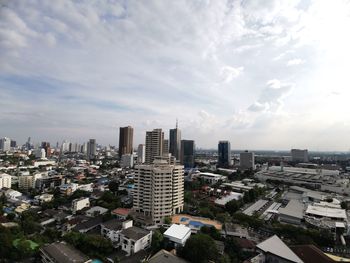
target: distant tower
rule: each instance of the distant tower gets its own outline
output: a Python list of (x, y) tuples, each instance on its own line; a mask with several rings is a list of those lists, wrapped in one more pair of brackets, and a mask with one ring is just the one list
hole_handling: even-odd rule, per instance
[(231, 151), (230, 142), (228, 141), (219, 141), (218, 148), (218, 167), (227, 167), (230, 165), (231, 161)]
[(183, 164), (185, 168), (192, 168), (194, 167), (195, 153), (195, 142), (192, 140), (181, 140), (181, 159), (180, 157), (181, 164)]
[(130, 126), (126, 126), (128, 127), (120, 127), (119, 142), (119, 146), (118, 153), (120, 158), (125, 154), (132, 154), (133, 152), (133, 128)]
[(169, 153), (170, 153), (178, 160), (180, 160), (181, 148), (181, 131), (182, 130), (178, 129), (178, 120), (176, 120), (176, 128), (174, 129), (170, 129), (169, 140)]
[(93, 159), (96, 155), (96, 140), (94, 139), (90, 139), (87, 144), (87, 155), (88, 159)]
[(145, 163), (148, 164), (152, 164), (155, 159), (155, 157), (160, 156), (162, 156), (163, 150), (163, 146), (164, 134), (161, 129), (155, 129), (152, 131), (147, 131), (146, 134), (145, 146), (146, 150)]

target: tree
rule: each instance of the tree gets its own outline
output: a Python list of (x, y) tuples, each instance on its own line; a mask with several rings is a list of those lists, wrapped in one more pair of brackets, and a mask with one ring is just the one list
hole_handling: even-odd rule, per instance
[(115, 194), (118, 193), (119, 185), (116, 181), (110, 181), (108, 185), (109, 190)]
[(200, 230), (201, 233), (206, 234), (210, 236), (214, 239), (216, 240), (220, 240), (221, 238), (221, 233), (213, 226), (202, 226)]
[(180, 252), (181, 255), (186, 259), (192, 262), (199, 263), (205, 263), (210, 261), (211, 260), (215, 260), (217, 259), (219, 255), (218, 250), (214, 241), (209, 235), (199, 233), (195, 235), (190, 237), (187, 241), (184, 247)]
[(156, 252), (163, 248), (164, 248), (164, 237), (162, 233), (158, 230), (155, 230), (152, 236), (152, 238), (151, 247), (153, 252)]
[(165, 217), (164, 220), (164, 224), (170, 225), (172, 223), (172, 219), (169, 217)]

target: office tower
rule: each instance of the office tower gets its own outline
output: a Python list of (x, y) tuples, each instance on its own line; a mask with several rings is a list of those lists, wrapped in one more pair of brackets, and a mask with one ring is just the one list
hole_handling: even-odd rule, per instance
[(126, 126), (128, 127), (120, 127), (119, 142), (119, 147), (118, 152), (120, 159), (122, 156), (123, 155), (128, 154), (132, 154), (133, 152), (133, 128), (130, 126)]
[(10, 151), (11, 146), (11, 142), (10, 138), (6, 137), (2, 138), (0, 140), (0, 150), (4, 152), (9, 151)]
[(164, 134), (161, 129), (155, 129), (152, 131), (147, 131), (146, 133), (146, 137), (145, 150), (146, 148), (145, 163), (148, 164), (152, 164), (156, 156), (161, 156), (163, 152), (163, 146)]
[(124, 154), (121, 159), (120, 166), (123, 168), (132, 168), (134, 165), (134, 155), (132, 154)]
[(47, 158), (51, 156), (51, 152), (50, 143), (48, 142), (42, 142), (41, 147), (42, 148), (46, 151), (45, 152)]
[(163, 155), (168, 155), (169, 153), (169, 140), (165, 139), (163, 141), (163, 152), (162, 150)]
[(28, 150), (32, 149), (33, 147), (31, 143), (31, 137), (28, 137), (28, 139), (25, 145), (25, 149)]
[(146, 163), (145, 162), (145, 144), (139, 144), (137, 153), (138, 157), (137, 158), (137, 163), (140, 164)]
[(308, 154), (308, 150), (306, 149), (292, 149), (291, 152), (292, 161), (295, 162), (307, 162), (309, 161)]
[(192, 140), (181, 140), (181, 154), (180, 158), (181, 164), (183, 164), (185, 168), (192, 168), (194, 167), (195, 151), (195, 142)]
[(96, 140), (94, 139), (90, 139), (87, 144), (87, 155), (88, 159), (94, 159), (96, 155)]
[(157, 224), (162, 223), (165, 217), (168, 217), (183, 211), (184, 197), (184, 170), (182, 165), (176, 165), (174, 158), (171, 162), (168, 156), (167, 158), (156, 157), (153, 164), (145, 165), (136, 165), (135, 169), (133, 197), (133, 207), (136, 212), (147, 218), (151, 219), (153, 224)]
[(219, 141), (218, 148), (218, 167), (226, 167), (230, 166), (231, 162), (231, 151), (230, 142), (228, 141)]
[(169, 140), (169, 153), (170, 153), (178, 160), (180, 160), (181, 146), (181, 130), (178, 129), (178, 123), (176, 123), (176, 128), (174, 129), (170, 129)]
[(247, 151), (240, 153), (240, 167), (243, 169), (255, 169), (255, 156), (254, 152), (250, 152)]
[(15, 140), (11, 140), (10, 143), (10, 147), (12, 148), (16, 148), (17, 146), (17, 144)]
[(42, 159), (46, 158), (46, 153), (45, 149), (41, 148), (39, 148), (35, 150), (35, 157), (38, 158)]

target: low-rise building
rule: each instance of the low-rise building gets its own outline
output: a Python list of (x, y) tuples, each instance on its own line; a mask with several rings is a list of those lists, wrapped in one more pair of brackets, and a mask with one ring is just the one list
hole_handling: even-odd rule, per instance
[(290, 200), (287, 205), (287, 206), (278, 210), (279, 214), (279, 220), (282, 222), (290, 223), (291, 224), (295, 224), (299, 225), (304, 216), (304, 210), (305, 212), (304, 204), (297, 200)]
[(98, 206), (93, 206), (95, 207), (92, 207), (84, 213), (86, 214), (86, 215), (90, 217), (94, 217), (96, 216), (105, 214), (108, 210), (108, 209)]
[(88, 257), (78, 250), (71, 246), (63, 242), (54, 242), (56, 243), (49, 244), (42, 246), (40, 250), (41, 254), (41, 259), (43, 263), (89, 263), (93, 261), (88, 258)]
[(83, 198), (76, 199), (72, 201), (72, 213), (74, 214), (78, 211), (88, 207), (90, 206), (90, 201), (88, 197), (81, 197)]
[(177, 246), (184, 246), (186, 242), (191, 235), (191, 228), (188, 227), (184, 225), (172, 224), (164, 233), (164, 237), (168, 238), (169, 240), (175, 244), (175, 248)]
[(199, 176), (203, 180), (207, 183), (211, 185), (218, 183), (219, 181), (224, 182), (227, 180), (227, 177), (223, 175), (219, 174), (210, 173), (206, 172), (201, 172)]
[(11, 188), (11, 175), (10, 175), (3, 173), (4, 174), (0, 174), (0, 189), (5, 188)]
[(54, 196), (52, 194), (48, 194), (46, 193), (44, 194), (35, 196), (34, 199), (34, 200), (37, 204), (41, 204), (43, 203), (52, 201), (52, 200)]

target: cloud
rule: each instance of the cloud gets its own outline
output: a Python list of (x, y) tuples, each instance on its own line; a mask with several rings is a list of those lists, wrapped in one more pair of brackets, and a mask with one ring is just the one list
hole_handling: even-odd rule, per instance
[(305, 63), (305, 61), (299, 58), (295, 58), (297, 59), (292, 59), (287, 62), (287, 66), (291, 66), (300, 65)]
[[(300, 120), (289, 112), (302, 115), (314, 111), (314, 107), (320, 110), (325, 103), (325, 94), (329, 94), (334, 79), (339, 80), (339, 84), (347, 83), (348, 60), (348, 38), (343, 34), (349, 26), (348, 5), (340, 2), (329, 4), (325, 1), (270, 0), (266, 1), (240, 1), (236, 0), (198, 1), (178, 0), (165, 3), (157, 0), (144, 1), (79, 1), (63, 0), (51, 1), (37, 0), (29, 1), (11, 0), (0, 6), (0, 119), (1, 123), (0, 136), (8, 136), (23, 142), (30, 135), (37, 140), (84, 140), (94, 136), (101, 144), (116, 144), (117, 127), (132, 124), (135, 128), (135, 143), (144, 142), (144, 130), (160, 127), (167, 129), (172, 128), (178, 117), (185, 137), (196, 141), (199, 147), (213, 147), (219, 139), (228, 138), (245, 148), (249, 145), (269, 148), (270, 141), (261, 137), (282, 114), (289, 119), (277, 130), (285, 134)], [(342, 96), (334, 96), (334, 102), (349, 95), (346, 86), (337, 85)], [(312, 130), (327, 123), (315, 117), (308, 129)], [(294, 65), (299, 63), (307, 60), (307, 67), (285, 67), (288, 62)], [(337, 115), (336, 107), (329, 105), (329, 115)], [(246, 138), (243, 134), (258, 138), (254, 141)], [(344, 120), (349, 112), (344, 108)], [(278, 147), (285, 147), (286, 142), (281, 142)], [(271, 135), (281, 137), (276, 131)], [(293, 91), (293, 96), (286, 97)]]
[(287, 83), (283, 83), (279, 80), (276, 79), (272, 79), (267, 82), (265, 87), (262, 91), (257, 101), (253, 103), (253, 104), (249, 106), (248, 110), (255, 112), (268, 111), (275, 111), (279, 109), (283, 104), (283, 99), (289, 95), (294, 85), (292, 84)]

